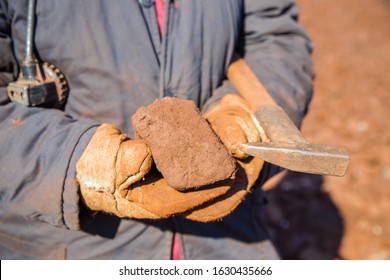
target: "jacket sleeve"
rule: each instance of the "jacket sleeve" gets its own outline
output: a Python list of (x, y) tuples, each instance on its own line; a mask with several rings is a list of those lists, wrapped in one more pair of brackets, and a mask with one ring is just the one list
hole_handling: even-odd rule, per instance
[(97, 123), (86, 120), (79, 120), (67, 115), (62, 111), (53, 109), (29, 108), (9, 101), (6, 92), (6, 85), (17, 78), (18, 67), (13, 54), (10, 26), (6, 16), (6, 4), (2, 1), (0, 5), (0, 211), (8, 211), (29, 219), (49, 223), (55, 226), (74, 229), (78, 229), (78, 186), (74, 174), (74, 168), (70, 163), (74, 164), (88, 142)]
[[(243, 7), (244, 19), (241, 38), (239, 44), (238, 50), (253, 70), (255, 74), (278, 104), (285, 109), (290, 118), (299, 126), (306, 111), (307, 107), (312, 95), (312, 83), (314, 75), (312, 70), (311, 53), (312, 49), (311, 42), (307, 35), (297, 20), (298, 14), (298, 10), (293, 1), (285, 0), (243, 0)], [(224, 95), (228, 93), (237, 92), (229, 81), (224, 81), (223, 85), (217, 89), (213, 94), (212, 102), (214, 103)]]

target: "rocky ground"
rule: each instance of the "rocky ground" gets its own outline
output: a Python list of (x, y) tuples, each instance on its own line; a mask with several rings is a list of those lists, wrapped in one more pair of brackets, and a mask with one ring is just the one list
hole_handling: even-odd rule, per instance
[(390, 0), (337, 0), (297, 0), (301, 13), (300, 20), (310, 35), (314, 43), (314, 51), (313, 56), (317, 77), (315, 81), (315, 95), (302, 128), (303, 133), (309, 142), (347, 148), (351, 158), (347, 174), (343, 177), (320, 176), (289, 172), (277, 182), (266, 186), (266, 196), (269, 202), (264, 218), (283, 258), (290, 259), (390, 259), (390, 10)]

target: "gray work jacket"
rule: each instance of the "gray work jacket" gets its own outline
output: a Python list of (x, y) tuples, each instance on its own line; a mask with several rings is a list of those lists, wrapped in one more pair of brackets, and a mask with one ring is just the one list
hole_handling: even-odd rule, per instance
[(27, 0), (0, 1), (0, 259), (34, 258), (44, 259), (170, 259), (173, 233), (178, 233), (182, 259), (256, 259), (277, 257), (260, 219), (262, 203), (261, 190), (259, 185), (232, 214), (218, 222), (200, 223), (178, 217), (156, 221), (123, 219), (101, 213), (93, 213), (85, 208), (80, 201), (75, 173), (75, 163), (80, 156), (97, 126), (104, 122), (116, 124), (124, 133), (132, 134), (130, 118), (139, 106), (146, 105), (161, 97), (171, 95), (193, 100), (202, 110), (206, 110), (226, 94), (235, 91), (224, 75), (234, 51), (240, 52), (279, 104), (284, 107), (297, 126), (306, 112), (312, 91), (312, 69), (310, 57), (311, 48), (310, 41), (297, 20), (297, 8), (291, 0), (197, 0), (165, 1), (165, 21), (164, 34), (160, 37), (153, 1), (121, 0), (93, 0), (73, 1), (37, 0), (36, 13), (35, 54), (40, 60), (52, 63), (62, 70), (69, 82), (70, 94), (64, 111), (54, 109), (28, 108), (9, 101), (6, 92), (6, 85), (17, 78), (25, 47)]

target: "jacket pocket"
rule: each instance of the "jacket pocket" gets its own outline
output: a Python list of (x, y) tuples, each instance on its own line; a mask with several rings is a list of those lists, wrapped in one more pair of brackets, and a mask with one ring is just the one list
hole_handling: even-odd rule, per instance
[(66, 253), (66, 248), (63, 246), (50, 246), (41, 244), (37, 244), (30, 241), (21, 239), (17, 237), (11, 236), (5, 234), (0, 232), (0, 259), (31, 259), (52, 260), (56, 260), (65, 259)]

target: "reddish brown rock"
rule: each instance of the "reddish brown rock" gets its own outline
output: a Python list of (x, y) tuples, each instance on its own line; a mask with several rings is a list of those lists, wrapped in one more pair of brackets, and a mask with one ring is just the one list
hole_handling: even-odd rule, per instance
[(227, 149), (221, 142), (208, 123), (201, 115), (198, 109), (193, 101), (186, 100), (182, 100), (175, 98), (160, 99), (145, 107), (140, 107), (132, 117), (132, 122), (136, 138), (142, 138), (151, 150), (156, 166), (170, 186), (176, 189), (181, 190), (203, 186), (222, 180), (233, 177), (235, 173), (235, 161)]

